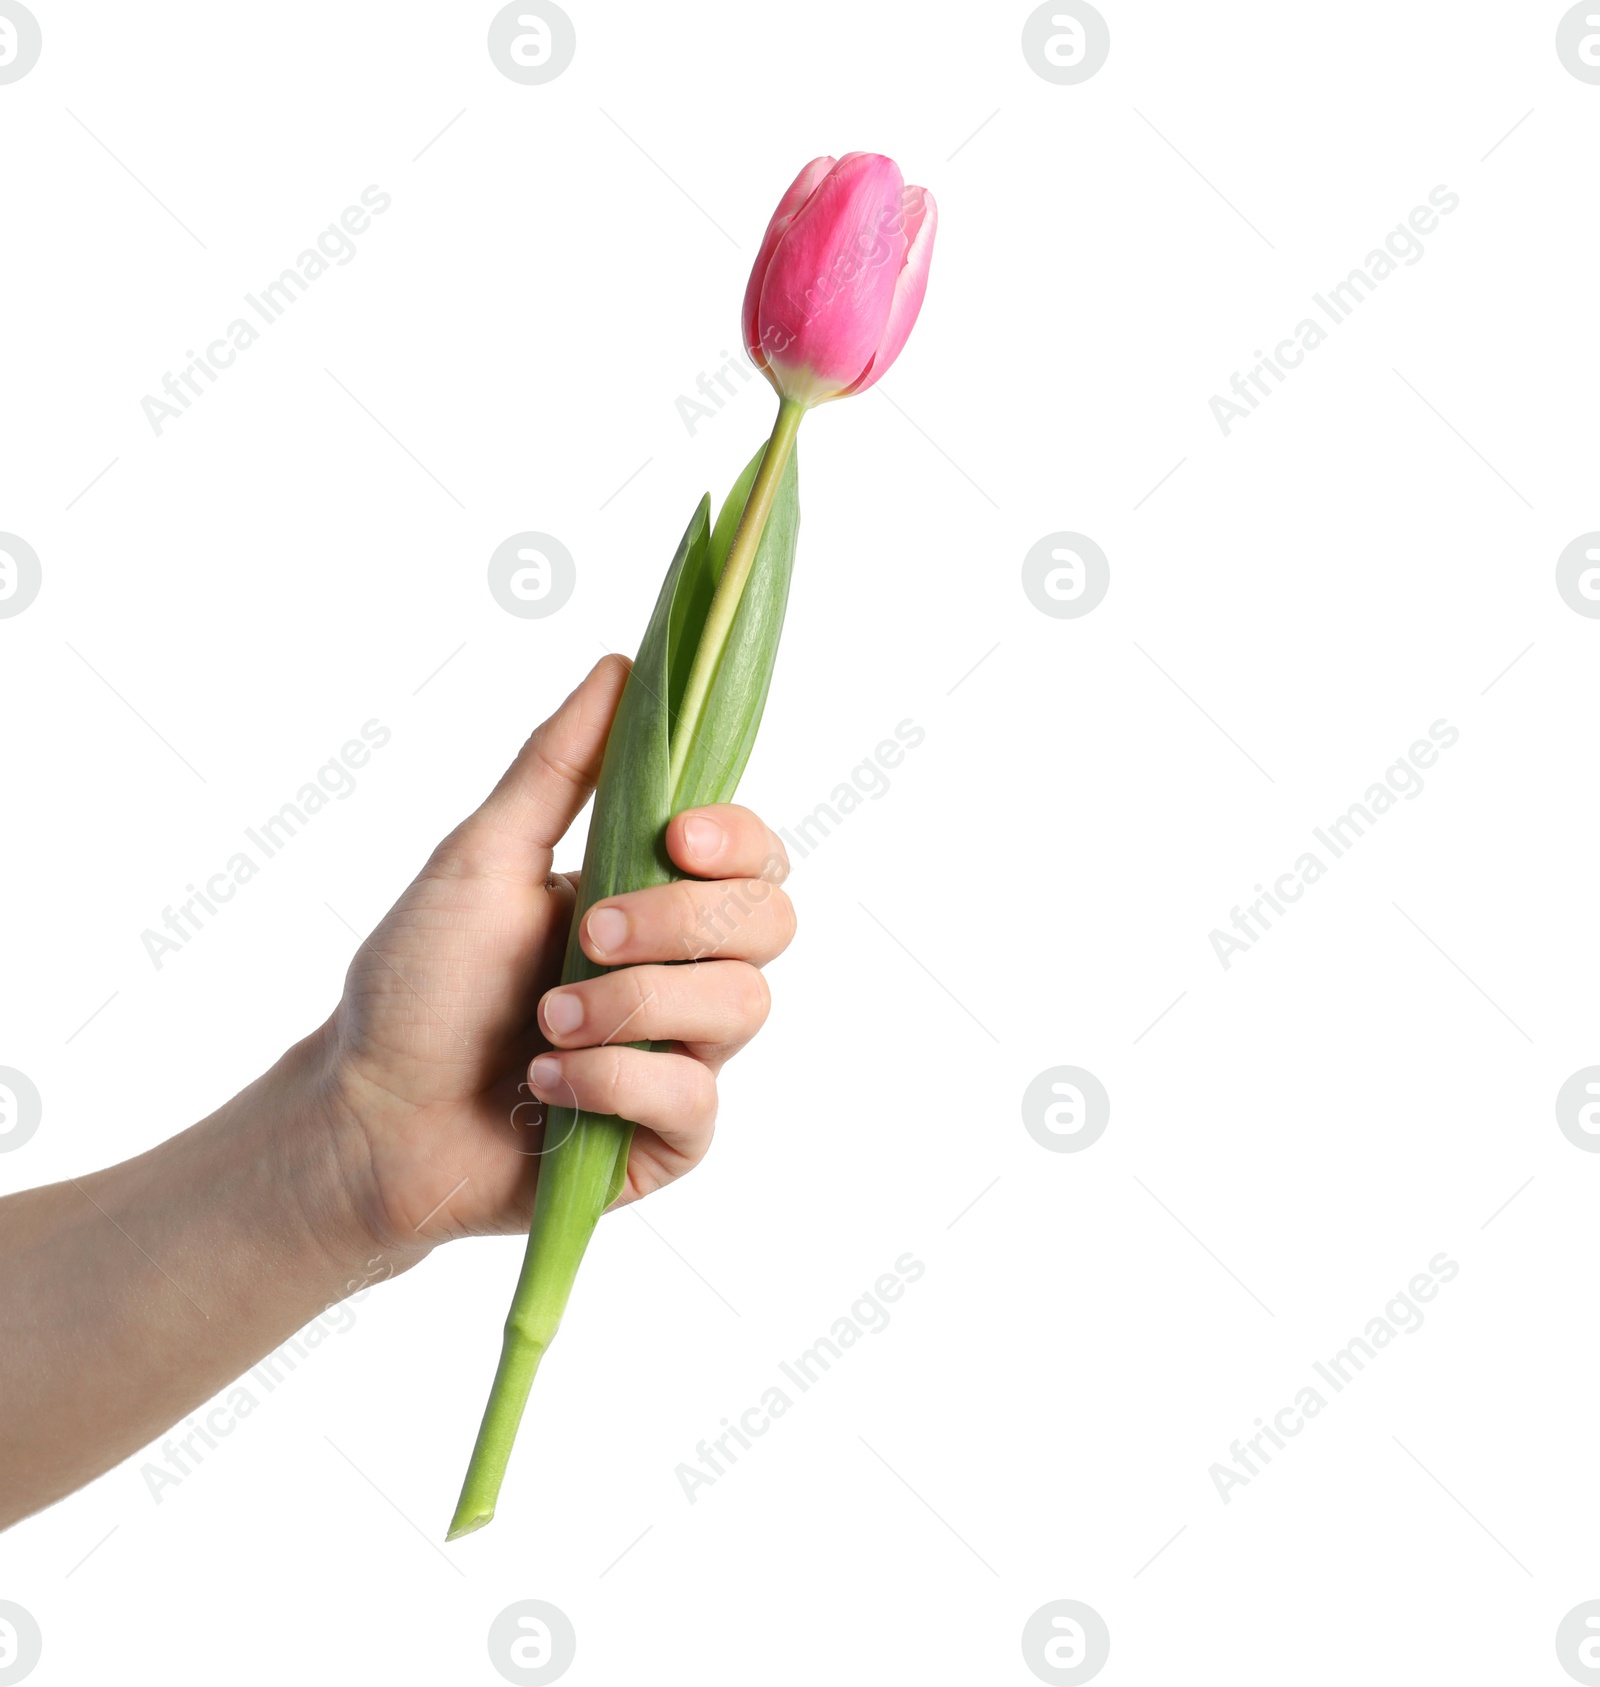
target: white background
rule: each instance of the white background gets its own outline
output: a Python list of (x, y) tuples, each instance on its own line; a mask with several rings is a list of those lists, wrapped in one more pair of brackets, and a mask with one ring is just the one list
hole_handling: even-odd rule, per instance
[[(771, 395), (753, 382), (691, 437), (674, 403), (735, 347), (745, 274), (776, 196), (812, 154), (878, 148), (936, 194), (942, 219), (923, 319), (882, 390), (816, 413), (801, 439), (802, 534), (780, 669), (742, 799), (791, 829), (907, 717), (927, 740), (792, 876), (802, 936), (774, 970), (771, 1026), (727, 1074), (717, 1150), (695, 1176), (604, 1226), (532, 1405), (495, 1525), (444, 1552), (441, 1541), (492, 1372), (521, 1242), (458, 1244), (383, 1289), (158, 1505), (134, 1460), (0, 1540), (0, 1589), (44, 1628), (37, 1681), (495, 1681), (484, 1637), (512, 1600), (550, 1600), (578, 1631), (571, 1682), (1028, 1682), (1021, 1627), (1047, 1601), (1086, 1601), (1111, 1630), (1106, 1682), (1564, 1681), (1552, 1643), (1561, 1616), (1594, 1597), (1596, 1162), (1556, 1129), (1556, 1089), (1597, 1059), (1594, 747), (1599, 629), (1556, 594), (1557, 553), (1597, 526), (1594, 151), (1600, 93), (1562, 68), (1549, 4), (1326, 8), (1105, 3), (1112, 53), (1092, 80), (1057, 87), (1023, 60), (1024, 6), (687, 7), (570, 1), (578, 54), (555, 82), (520, 87), (489, 62), (487, 6), (160, 8), (38, 1), (43, 57), (0, 95), (7, 228), (0, 524), (38, 550), (44, 588), (0, 633), (6, 805), (0, 1058), (39, 1085), (45, 1123), (0, 1169), (7, 1192), (126, 1158), (209, 1112), (329, 1011), (363, 932), (603, 648), (631, 651), (695, 499), (722, 493), (771, 423)], [(394, 738), (338, 801), (158, 973), (139, 937), (374, 716)], [(870, 1336), (691, 1507), (673, 1472), (908, 1250), (927, 1272)], [(375, 182), (394, 200), (337, 266), (159, 438), (139, 403)], [(1461, 1270), (1405, 1335), (1226, 1506), (1208, 1472), (1442, 1250)], [(1225, 438), (1207, 403), (1443, 183), (1461, 205), (1269, 401)], [(1254, 948), (1224, 971), (1208, 938), (1441, 718), (1461, 740)], [(554, 533), (577, 559), (577, 591), (551, 619), (514, 619), (487, 592), (488, 554), (521, 529)], [(1111, 1093), (1111, 1126), (1087, 1152), (1047, 1153), (1022, 1128), (1022, 1090), (1060, 1064), (1090, 1069)], [(1110, 593), (1084, 618), (1042, 615), (1020, 588), (1023, 554), (1058, 529), (1089, 534), (1110, 558)]]

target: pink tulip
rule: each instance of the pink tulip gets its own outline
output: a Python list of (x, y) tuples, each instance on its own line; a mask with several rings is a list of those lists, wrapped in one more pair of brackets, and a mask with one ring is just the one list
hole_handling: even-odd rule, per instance
[(748, 283), (742, 314), (746, 349), (782, 398), (809, 406), (865, 390), (886, 372), (905, 344), (924, 298), (937, 220), (934, 198), (924, 188), (906, 185), (895, 162), (881, 155), (856, 151), (838, 160), (821, 156), (805, 166), (781, 200), (766, 231)]

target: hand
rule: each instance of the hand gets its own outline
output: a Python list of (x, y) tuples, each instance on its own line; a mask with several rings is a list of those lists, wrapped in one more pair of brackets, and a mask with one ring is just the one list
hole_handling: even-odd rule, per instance
[[(748, 810), (725, 805), (675, 816), (665, 840), (673, 862), (697, 878), (605, 900), (588, 914), (583, 943), (593, 959), (620, 969), (554, 994), (575, 899), (573, 878), (551, 875), (552, 852), (590, 794), (628, 668), (608, 657), (530, 739), (484, 805), (448, 837), (352, 961), (342, 1002), (324, 1025), (207, 1118), (120, 1164), (0, 1199), (0, 1438), (6, 1449), (0, 1528), (54, 1501), (161, 1435), (333, 1303), (461, 1234), (525, 1231), (540, 1163), (538, 1105), (527, 1087), (528, 1061), (542, 1050), (536, 1095), (637, 1120), (624, 1200), (676, 1178), (704, 1155), (712, 1135), (716, 1072), (761, 1026), (769, 1001), (759, 967), (786, 947), (793, 931), (782, 846)], [(670, 1053), (619, 1048), (623, 1039), (669, 1041)]]
[[(581, 942), (591, 960), (624, 969), (557, 991), (577, 875), (552, 875), (552, 853), (593, 788), (628, 667), (608, 656), (532, 736), (484, 804), (441, 843), (421, 873), (358, 951), (348, 972), (342, 1001), (323, 1033), (342, 1180), (364, 1237), (393, 1259), (460, 1235), (526, 1232), (539, 1165), (544, 1101), (620, 1116), (637, 1123), (621, 1205), (682, 1176), (707, 1153), (716, 1111), (716, 1073), (761, 1028), (771, 1001), (760, 968), (784, 950), (795, 932), (792, 905), (778, 885), (789, 869), (783, 845), (750, 811), (730, 804), (688, 811), (670, 821), (665, 843), (674, 865), (694, 878), (607, 899), (586, 915)], [(670, 1051), (651, 1052), (623, 1046), (643, 1040), (669, 1041)]]

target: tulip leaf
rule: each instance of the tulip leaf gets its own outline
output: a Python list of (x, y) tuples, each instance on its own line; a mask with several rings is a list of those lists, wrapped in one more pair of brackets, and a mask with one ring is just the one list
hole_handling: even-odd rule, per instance
[[(702, 542), (691, 546), (683, 561), (672, 595), (666, 646), (667, 702), (669, 735), (675, 728), (694, 656), (714, 593), (721, 566), (720, 560), (713, 564), (711, 543)], [(709, 513), (708, 498), (703, 508)]]
[[(678, 721), (676, 731), (693, 733), (684, 767), (671, 801), (671, 812), (731, 800), (754, 744), (767, 697), (785, 616), (799, 525), (797, 453), (792, 451), (783, 471), (751, 571), (697, 722)], [(719, 575), (762, 454), (758, 454), (739, 479), (719, 515), (710, 549)]]
[(730, 551), (739, 521), (749, 497), (751, 489), (767, 448), (767, 442), (763, 442), (736, 480), (723, 502), (713, 530), (710, 548), (710, 557), (714, 581), (720, 579)]

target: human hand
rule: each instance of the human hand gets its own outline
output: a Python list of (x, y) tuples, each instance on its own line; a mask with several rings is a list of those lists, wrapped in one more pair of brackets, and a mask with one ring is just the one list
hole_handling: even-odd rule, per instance
[[(581, 942), (590, 959), (620, 969), (556, 991), (575, 898), (576, 874), (552, 874), (553, 851), (592, 791), (628, 668), (621, 658), (607, 657), (531, 737), (487, 800), (445, 840), (353, 959), (339, 1006), (318, 1039), (347, 1216), (382, 1254), (404, 1261), (458, 1235), (526, 1232), (538, 1172), (544, 1102), (622, 1116), (636, 1123), (622, 1205), (682, 1175), (708, 1151), (716, 1110), (716, 1074), (762, 1026), (771, 1000), (760, 968), (783, 951), (794, 934), (794, 913), (779, 884), (789, 869), (783, 845), (750, 810), (728, 804), (684, 812), (666, 830), (666, 851), (688, 879), (606, 899), (586, 914)], [(670, 1043), (663, 1053), (626, 1047), (645, 1039)]]

